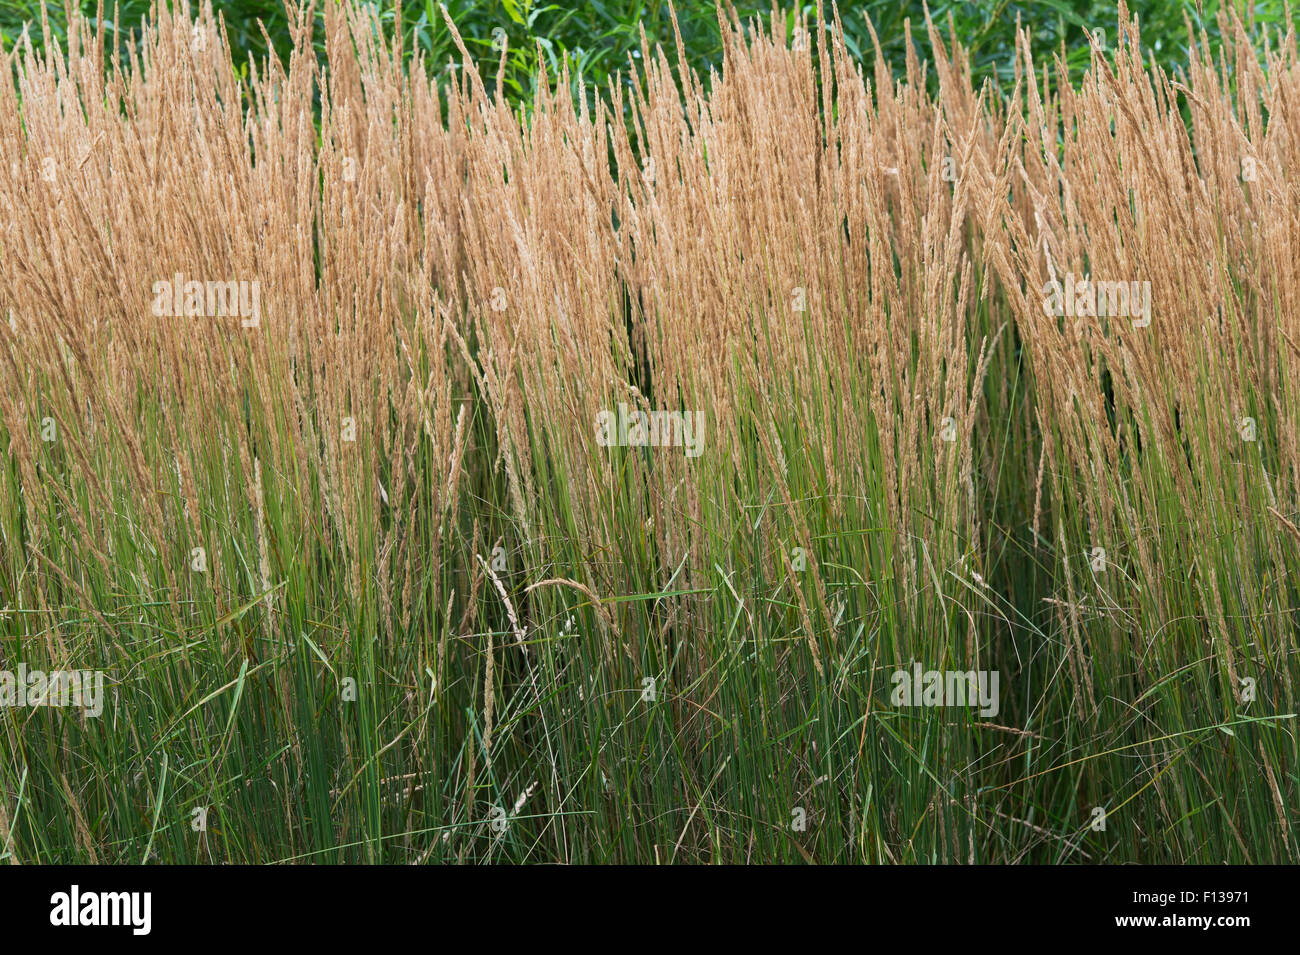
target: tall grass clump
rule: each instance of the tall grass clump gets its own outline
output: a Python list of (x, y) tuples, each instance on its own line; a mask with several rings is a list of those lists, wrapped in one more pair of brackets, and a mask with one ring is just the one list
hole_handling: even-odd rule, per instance
[[(371, 6), (329, 0), (291, 10), (292, 52), (240, 73), (211, 6), (156, 5), (128, 58), (74, 10), (63, 42), (4, 54), (0, 109), (0, 517), (0, 669), (95, 670), (108, 679), (103, 715), (52, 707), (0, 708), (0, 855), (10, 862), (744, 862), (1295, 862), (1294, 565), (1299, 542), (1289, 362), (1295, 360), (1297, 57), (1294, 31), (1264, 40), (1224, 17), (1231, 55), (1216, 62), (1201, 47), (1179, 78), (1143, 65), (1138, 28), (1121, 9), (1126, 45), (1072, 85), (1066, 64), (1040, 74), (1026, 33), (1013, 95), (975, 84), (969, 53), (928, 27), (931, 58), (864, 70), (835, 11), (749, 23), (720, 10), (721, 68), (702, 78), (684, 51), (643, 45), (635, 73), (598, 90), (541, 68), (528, 110), (515, 108), (448, 19), (464, 68), (449, 76), (391, 39)], [(1063, 275), (1151, 283), (1151, 322), (1044, 313), (1044, 286)], [(997, 707), (899, 705), (894, 684), (913, 669), (997, 674)]]
[[(1042, 615), (1063, 646), (1061, 670), (1077, 705), (1070, 732), (1102, 726), (1112, 755), (1092, 762), (1079, 784), (1091, 798), (1103, 799), (1098, 777), (1129, 771), (1144, 781), (1145, 799), (1134, 813), (1147, 837), (1249, 863), (1295, 852), (1295, 812), (1285, 784), (1296, 779), (1295, 704), (1296, 451), (1297, 270), (1298, 118), (1286, 105), (1299, 89), (1293, 29), (1259, 58), (1242, 26), (1224, 23), (1225, 48), (1218, 62), (1201, 52), (1178, 78), (1144, 69), (1139, 24), (1124, 15), (1114, 60), (1094, 56), (1094, 69), (1073, 89), (1045, 69), (1039, 78), (1027, 47), (1021, 56), (1025, 80), (1013, 114), (1016, 175), (1003, 226), (998, 268), (1030, 366), (1036, 406), (1039, 495), (1025, 545), (1048, 570), (1053, 593)], [(1093, 308), (1049, 311), (1040, 292), (1065, 278), (1150, 287), (1146, 315), (1117, 314), (1110, 294)], [(1192, 821), (1203, 814), (1218, 818), (1211, 834)], [(1179, 116), (1179, 98), (1190, 108), (1190, 125)]]

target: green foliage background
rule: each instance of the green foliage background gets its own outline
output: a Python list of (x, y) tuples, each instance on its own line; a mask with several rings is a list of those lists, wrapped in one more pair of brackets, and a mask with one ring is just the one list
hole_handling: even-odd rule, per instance
[[(504, 30), (510, 45), (504, 82), (512, 102), (525, 103), (530, 99), (540, 58), (554, 77), (565, 62), (574, 78), (599, 88), (621, 74), (626, 82), (630, 58), (639, 58), (642, 29), (650, 42), (671, 50), (674, 44), (670, 3), (656, 0), (586, 0), (580, 3), (549, 3), (530, 0), (448, 0), (447, 8), (485, 76), (495, 76), (499, 54), (491, 48), (495, 30)], [(1009, 85), (1017, 24), (1029, 30), (1039, 55), (1058, 52), (1077, 74), (1088, 64), (1088, 31), (1104, 31), (1113, 41), (1117, 4), (1095, 0), (985, 0), (981, 2), (938, 2), (928, 8), (945, 33), (950, 20), (957, 36), (969, 50), (977, 78)], [(923, 59), (927, 45), (923, 29), (926, 5), (922, 0), (869, 0), (839, 5), (848, 45), (866, 63), (874, 58), (867, 20), (874, 26), (893, 72), (901, 74), (906, 60), (909, 20), (912, 27), (911, 41)], [(1223, 5), (1215, 0), (1160, 0), (1130, 5), (1142, 21), (1142, 40), (1151, 58), (1171, 72), (1186, 62), (1187, 24), (1217, 42), (1216, 16)], [(268, 49), (259, 21), (263, 24), (274, 48), (282, 55), (290, 46), (288, 18), (279, 0), (217, 0), (213, 6), (223, 17), (238, 60), (264, 56)], [(406, 51), (422, 49), (437, 69), (461, 60), (435, 0), (410, 0), (401, 4), (372, 2), (388, 30), (400, 25)], [(721, 42), (713, 0), (681, 0), (675, 7), (689, 64), (704, 73), (721, 62)], [(42, 44), (40, 0), (0, 0), (0, 43), (10, 50), (28, 26), (34, 45)], [(114, 7), (106, 4), (103, 19), (125, 49), (149, 8), (150, 0), (129, 0)], [(1285, 28), (1289, 14), (1283, 0), (1263, 0), (1257, 3), (1230, 4), (1247, 23)], [(743, 19), (770, 15), (771, 5), (741, 1), (734, 6)], [(61, 4), (49, 9), (52, 34), (61, 36), (65, 14)], [(799, 8), (812, 19), (817, 4), (807, 3), (786, 13), (792, 23)], [(94, 17), (98, 4), (81, 0), (82, 11)]]

